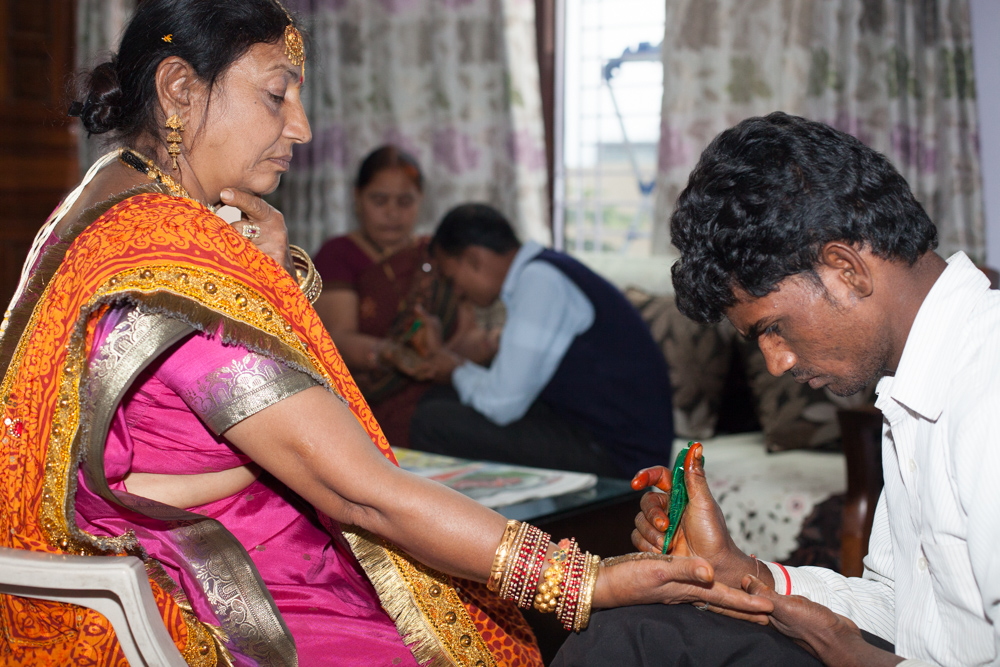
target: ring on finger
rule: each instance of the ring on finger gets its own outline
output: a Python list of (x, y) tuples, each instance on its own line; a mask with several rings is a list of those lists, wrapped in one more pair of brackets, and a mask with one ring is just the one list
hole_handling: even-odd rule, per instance
[(252, 224), (243, 224), (240, 234), (250, 241), (254, 240), (260, 236), (261, 230), (259, 226)]
[(694, 603), (692, 603), (695, 609), (699, 610), (700, 611), (705, 611), (709, 609), (709, 605), (706, 601), (705, 603), (701, 605)]

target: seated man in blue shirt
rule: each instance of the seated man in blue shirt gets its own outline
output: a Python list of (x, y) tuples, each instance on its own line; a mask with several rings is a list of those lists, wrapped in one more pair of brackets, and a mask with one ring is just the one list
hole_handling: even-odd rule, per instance
[(441, 273), (452, 282), (457, 292), (477, 305), (488, 306), (499, 297), (508, 311), (496, 356), (488, 369), (441, 351), (437, 355), (438, 378), (454, 386), (428, 392), (411, 421), (411, 446), (429, 452), (540, 467), (581, 471), (626, 478), (645, 466), (669, 458), (673, 437), (671, 389), (665, 361), (637, 312), (615, 287), (571, 257), (530, 242), (521, 245), (507, 220), (496, 210), (480, 203), (459, 206), (445, 215), (430, 244)]

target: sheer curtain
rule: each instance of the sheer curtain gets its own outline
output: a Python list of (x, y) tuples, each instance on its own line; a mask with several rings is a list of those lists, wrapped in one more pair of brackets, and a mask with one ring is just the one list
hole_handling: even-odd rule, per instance
[(968, 0), (667, 0), (666, 36), (663, 44), (664, 84), (654, 240), (655, 248), (662, 252), (669, 247), (669, 215), (701, 151), (717, 133), (747, 117), (780, 110), (825, 122), (851, 134), (892, 159), (939, 228), (941, 255), (964, 249), (975, 262), (984, 260), (985, 238)]
[(292, 241), (314, 251), (325, 238), (353, 228), (352, 182), (360, 161), (372, 148), (391, 141), (417, 156), (427, 177), (420, 229), (429, 230), (451, 206), (468, 201), (491, 202), (508, 216), (523, 238), (549, 241), (546, 159), (535, 41), (534, 4), (531, 0), (286, 0), (286, 5), (304, 17), (311, 37), (304, 95), (313, 131), (313, 143), (296, 149), (293, 167), (283, 179), (276, 201), (286, 216)]
[[(116, 50), (124, 27), (135, 6), (136, 0), (76, 0), (76, 48), (75, 55), (77, 71), (82, 72), (88, 71), (108, 58)], [(89, 138), (78, 124), (81, 133), (78, 147), (81, 176), (102, 153), (102, 137)]]

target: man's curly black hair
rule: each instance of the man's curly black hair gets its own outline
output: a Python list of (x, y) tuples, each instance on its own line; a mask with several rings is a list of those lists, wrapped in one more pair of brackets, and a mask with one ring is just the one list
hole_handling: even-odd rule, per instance
[(736, 301), (734, 290), (737, 286), (756, 298), (772, 293), (784, 278), (806, 272), (818, 280), (815, 269), (822, 247), (829, 241), (842, 241), (867, 249), (880, 258), (914, 264), (921, 255), (937, 247), (937, 230), (905, 181), (885, 156), (871, 149), (853, 137), (821, 123), (775, 111), (766, 117), (752, 117), (719, 134), (703, 153), (677, 203), (671, 222), (672, 242), (679, 248), (682, 258), (671, 267), (678, 308), (689, 318), (703, 322), (717, 322)]

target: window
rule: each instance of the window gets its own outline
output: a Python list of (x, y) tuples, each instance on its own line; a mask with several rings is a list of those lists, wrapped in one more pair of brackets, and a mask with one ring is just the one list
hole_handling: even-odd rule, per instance
[(565, 0), (561, 103), (562, 146), (557, 148), (554, 230), (557, 246), (571, 253), (609, 253), (635, 257), (649, 256), (650, 249), (663, 77), (659, 46), (663, 39), (665, 7), (663, 0)]

